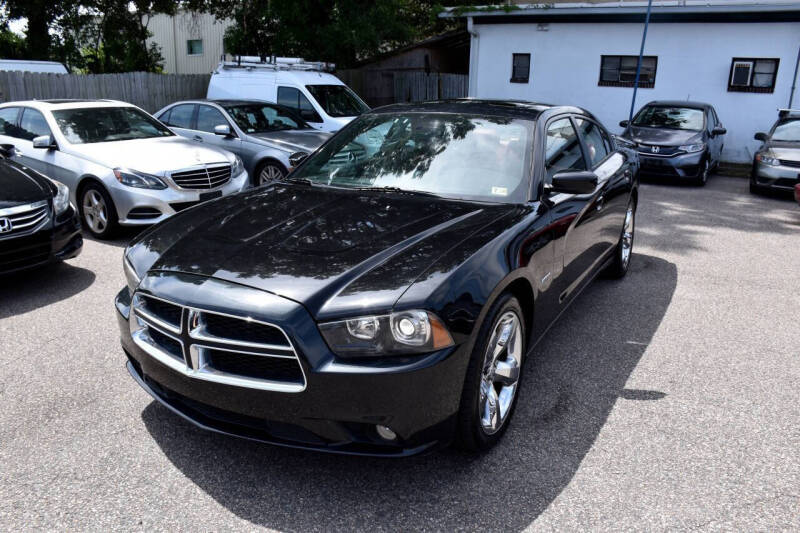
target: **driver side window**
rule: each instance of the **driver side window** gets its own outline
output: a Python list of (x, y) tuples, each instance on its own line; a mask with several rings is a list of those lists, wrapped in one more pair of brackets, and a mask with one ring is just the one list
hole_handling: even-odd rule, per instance
[(582, 171), (587, 170), (585, 161), (578, 136), (569, 118), (563, 118), (550, 123), (547, 127), (546, 134), (545, 163), (546, 183), (550, 183), (554, 174), (563, 171)]

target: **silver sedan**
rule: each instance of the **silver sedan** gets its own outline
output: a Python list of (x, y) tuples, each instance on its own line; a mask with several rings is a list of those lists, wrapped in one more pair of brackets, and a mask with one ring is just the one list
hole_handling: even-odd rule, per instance
[(751, 192), (761, 192), (768, 189), (788, 191), (792, 191), (800, 182), (800, 110), (787, 110), (780, 110), (778, 121), (774, 124), (769, 133), (762, 132), (755, 134), (755, 139), (763, 143), (755, 155), (754, 159), (750, 185)]
[(259, 185), (282, 178), (305, 157), (324, 143), (331, 135), (312, 128), (292, 111), (279, 105), (253, 100), (193, 100), (174, 103), (155, 113), (157, 117), (177, 133), (202, 145), (210, 145), (226, 149), (240, 156), (253, 179), (253, 185)]
[(0, 106), (0, 144), (13, 145), (14, 159), (66, 185), (70, 191), (70, 198), (80, 212), (85, 227), (97, 238), (109, 238), (117, 226), (149, 225), (165, 219), (178, 211), (210, 199), (241, 191), (247, 186), (248, 176), (240, 157), (218, 148), (200, 146), (176, 135), (150, 115), (133, 105), (112, 101), (50, 100), (6, 103)]

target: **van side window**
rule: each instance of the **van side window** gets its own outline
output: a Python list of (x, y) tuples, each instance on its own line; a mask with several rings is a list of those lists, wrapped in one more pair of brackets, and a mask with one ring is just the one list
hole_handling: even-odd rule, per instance
[(297, 89), (292, 87), (278, 87), (277, 100), (278, 104), (289, 108), (293, 110), (301, 116), (307, 122), (321, 123), (323, 120), (316, 111), (311, 103), (304, 94)]

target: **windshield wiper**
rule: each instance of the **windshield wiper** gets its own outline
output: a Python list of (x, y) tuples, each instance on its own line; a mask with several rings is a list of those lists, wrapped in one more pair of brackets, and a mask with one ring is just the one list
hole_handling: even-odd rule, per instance
[(356, 187), (355, 190), (369, 191), (390, 192), (395, 193), (410, 194), (427, 196), (434, 197), (438, 197), (440, 196), (432, 192), (413, 190), (404, 189), (394, 186), (366, 186), (364, 187)]
[(287, 178), (282, 181), (285, 181), (291, 183), (313, 186), (316, 185), (310, 179), (306, 178)]

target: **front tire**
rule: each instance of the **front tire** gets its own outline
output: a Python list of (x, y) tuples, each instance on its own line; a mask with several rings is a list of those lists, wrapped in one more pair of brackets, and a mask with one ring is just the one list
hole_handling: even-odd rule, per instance
[(468, 367), (458, 415), (458, 429), (456, 444), (461, 448), (472, 452), (488, 450), (500, 440), (508, 426), (516, 405), (523, 361), (526, 350), (526, 336), (524, 314), (517, 299), (510, 294), (503, 294), (492, 306), (479, 332)]
[(620, 279), (626, 275), (629, 268), (633, 247), (635, 231), (635, 224), (636, 204), (633, 199), (629, 202), (624, 221), (622, 232), (614, 253), (614, 258), (611, 264), (607, 268), (605, 273), (609, 278)]
[(705, 186), (712, 171), (710, 162), (708, 157), (706, 157), (702, 165), (700, 173), (696, 179), (696, 184), (701, 187)]
[(276, 162), (270, 161), (266, 161), (259, 164), (256, 173), (256, 181), (255, 186), (259, 186), (282, 180), (288, 173), (284, 167)]
[(111, 198), (105, 189), (100, 185), (96, 183), (90, 183), (82, 188), (79, 201), (82, 223), (95, 238), (102, 239), (108, 239), (112, 237), (118, 228), (118, 219), (115, 207)]

